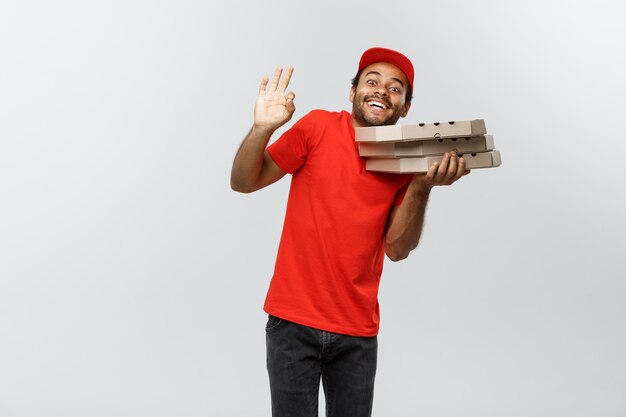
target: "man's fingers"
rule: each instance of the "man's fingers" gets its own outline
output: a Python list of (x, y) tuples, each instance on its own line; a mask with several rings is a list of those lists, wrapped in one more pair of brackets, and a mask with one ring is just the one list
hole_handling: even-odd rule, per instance
[(293, 73), (293, 67), (289, 65), (286, 70), (283, 78), (278, 88), (279, 91), (285, 91), (289, 85), (290, 79)]
[(268, 81), (268, 77), (264, 77), (261, 82), (259, 90), (260, 93), (262, 93), (266, 91), (267, 84), (269, 80)]
[(446, 181), (450, 164), (451, 157), (449, 152), (445, 152), (443, 156), (435, 175), (435, 183), (440, 184)]
[(444, 154), (440, 162), (434, 162), (429, 168), (425, 175), (428, 182), (431, 186), (451, 185), (452, 184), (462, 177), (470, 173), (471, 171), (465, 168), (466, 162), (464, 158), (458, 155), (455, 151), (451, 151)]
[(295, 97), (292, 93), (291, 96), (288, 96), (285, 106), (289, 114), (293, 114), (295, 110), (295, 105), (293, 99)]
[(277, 67), (274, 74), (269, 90), (271, 92), (276, 91), (277, 88), (279, 83), (280, 78), (282, 73), (282, 69), (281, 67)]
[(429, 168), (426, 174), (426, 178), (429, 184), (434, 185), (434, 181), (437, 170), (439, 166), (439, 162), (434, 162)]
[(463, 159), (462, 155), (459, 159), (459, 163), (457, 169), (456, 177), (460, 178), (461, 176), (465, 175), (466, 169), (465, 170), (466, 161), (464, 157)]
[(459, 158), (456, 152), (457, 151), (452, 151), (451, 153), (450, 151), (450, 156), (448, 166), (445, 175), (445, 181), (449, 181), (451, 179), (455, 176), (457, 172), (457, 168), (459, 164)]
[(288, 86), (293, 72), (293, 67), (289, 66), (285, 71), (284, 76), (281, 81), (281, 77), (283, 74), (283, 70), (281, 67), (277, 67), (274, 74), (268, 90), (267, 89), (268, 80), (266, 76), (261, 83), (260, 91), (266, 92), (284, 92)]
[(448, 185), (450, 185), (455, 182), (464, 175), (465, 175), (466, 170), (465, 169), (465, 160), (462, 156), (457, 158), (458, 159), (458, 163), (455, 171), (453, 176), (449, 179)]

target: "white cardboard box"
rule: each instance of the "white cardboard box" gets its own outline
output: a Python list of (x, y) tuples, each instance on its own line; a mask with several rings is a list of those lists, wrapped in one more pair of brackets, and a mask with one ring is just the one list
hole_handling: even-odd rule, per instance
[(466, 121), (457, 121), (426, 123), (422, 123), (407, 125), (397, 125), (366, 127), (359, 127), (355, 128), (355, 140), (358, 142), (397, 142), (407, 140), (429, 140), (443, 138), (464, 137), (484, 135), (487, 134), (484, 120), (480, 119)]
[(359, 143), (359, 152), (360, 156), (374, 158), (412, 157), (430, 155), (440, 155), (446, 152), (455, 150), (459, 153), (473, 153), (490, 151), (494, 149), (494, 142), (492, 134), (491, 135), (475, 136), (460, 138), (454, 138), (436, 139), (420, 141), (415, 141), (372, 143), (364, 142)]
[[(442, 160), (442, 155), (432, 155), (430, 156), (399, 158), (374, 158), (366, 160), (366, 170), (370, 171), (400, 173), (420, 173), (427, 172), (429, 168), (434, 162)], [(466, 162), (466, 169), (487, 168), (497, 167), (502, 164), (499, 150), (494, 150), (489, 152), (462, 154)]]

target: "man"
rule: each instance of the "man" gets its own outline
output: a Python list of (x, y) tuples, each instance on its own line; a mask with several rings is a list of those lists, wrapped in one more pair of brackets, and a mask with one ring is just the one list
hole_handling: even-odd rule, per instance
[(293, 174), (284, 225), (273, 275), (264, 308), (269, 317), (266, 329), (267, 361), (274, 417), (317, 416), (319, 385), (322, 379), (329, 417), (358, 417), (371, 415), (377, 352), (379, 313), (377, 294), (385, 254), (393, 261), (404, 259), (417, 246), (421, 233), (426, 206), (432, 186), (452, 184), (467, 173), (464, 160), (453, 152), (447, 154), (424, 174), (407, 175), (367, 172), (354, 139), (354, 127), (391, 125), (407, 115), (411, 105), (414, 71), (410, 60), (398, 52), (383, 48), (371, 48), (363, 53), (350, 91), (351, 113), (315, 110), (300, 119), (271, 146), (267, 145), (274, 131), (290, 120), (295, 110), (293, 92), (286, 92), (293, 70), (290, 66), (283, 76), (281, 67), (277, 69), (269, 86), (267, 76), (261, 83), (254, 113), (254, 125), (235, 156), (231, 176), (231, 188), (241, 192), (253, 192), (277, 181), (287, 173)]

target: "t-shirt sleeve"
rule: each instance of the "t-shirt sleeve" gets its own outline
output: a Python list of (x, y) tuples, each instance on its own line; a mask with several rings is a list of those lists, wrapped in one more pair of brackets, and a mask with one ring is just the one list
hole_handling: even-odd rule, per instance
[(403, 200), (409, 185), (413, 178), (413, 174), (408, 174), (410, 175), (406, 175), (406, 179), (403, 185), (396, 193), (393, 205), (397, 206), (401, 204)]
[(308, 137), (307, 133), (310, 126), (310, 117), (307, 115), (302, 118), (289, 129), (285, 132), (273, 143), (266, 149), (274, 161), (284, 172), (292, 174), (306, 161), (308, 147), (307, 142)]

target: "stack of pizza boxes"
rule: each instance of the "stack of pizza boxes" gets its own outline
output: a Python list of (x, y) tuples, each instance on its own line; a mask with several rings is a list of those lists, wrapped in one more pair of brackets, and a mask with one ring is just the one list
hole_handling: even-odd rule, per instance
[(467, 169), (498, 167), (501, 163), (500, 151), (494, 149), (494, 141), (493, 136), (487, 134), (484, 120), (478, 120), (440, 122), (355, 128), (355, 138), (359, 145), (359, 156), (366, 158), (366, 170), (371, 171), (401, 173), (412, 173), (427, 172), (429, 167), (436, 161), (440, 161), (444, 153), (453, 151), (465, 159), (465, 165)]

